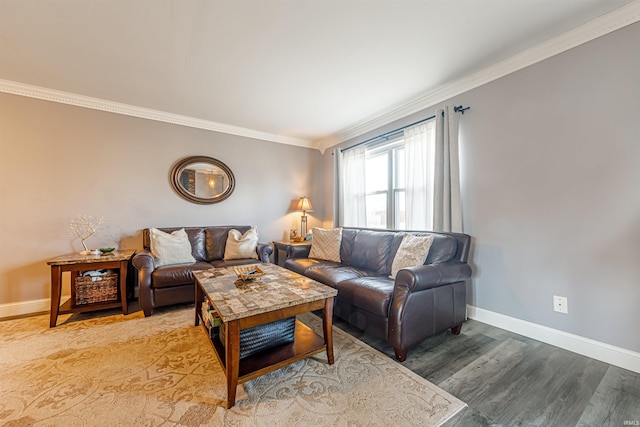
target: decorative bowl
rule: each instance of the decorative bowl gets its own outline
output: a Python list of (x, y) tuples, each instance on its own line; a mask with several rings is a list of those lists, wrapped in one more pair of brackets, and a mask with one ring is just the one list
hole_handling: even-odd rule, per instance
[(113, 252), (116, 249), (113, 247), (106, 247), (104, 248), (100, 248), (99, 251), (104, 254)]
[(266, 274), (260, 269), (258, 265), (250, 265), (248, 266), (237, 266), (233, 267), (234, 272), (240, 280), (247, 281), (254, 280)]

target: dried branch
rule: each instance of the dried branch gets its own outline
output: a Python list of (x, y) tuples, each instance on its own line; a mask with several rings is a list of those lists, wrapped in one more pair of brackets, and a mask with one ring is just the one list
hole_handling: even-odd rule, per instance
[(89, 250), (85, 244), (85, 240), (95, 234), (99, 227), (105, 223), (104, 217), (100, 217), (99, 219), (95, 219), (94, 217), (86, 215), (80, 215), (76, 218), (70, 221), (70, 228), (72, 237), (77, 237), (81, 239), (81, 242), (85, 250)]

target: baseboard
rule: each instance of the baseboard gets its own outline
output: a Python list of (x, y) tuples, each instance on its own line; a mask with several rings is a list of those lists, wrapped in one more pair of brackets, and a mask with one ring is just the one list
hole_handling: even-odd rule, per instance
[(580, 336), (494, 312), (474, 306), (468, 304), (467, 309), (468, 318), (519, 334), (570, 351), (613, 365), (635, 372), (640, 374), (640, 353), (593, 340)]
[[(49, 297), (44, 299), (41, 299), (4, 304), (0, 304), (0, 319), (2, 319), (39, 313), (45, 312), (49, 312), (51, 303)], [(63, 294), (61, 296), (61, 301), (64, 302), (71, 298), (70, 294)], [(133, 298), (138, 300), (138, 287), (134, 288)]]
[[(0, 304), (0, 319), (45, 312), (49, 312), (51, 303), (49, 297), (44, 299), (41, 299), (4, 304)], [(70, 295), (62, 295), (60, 300), (64, 301), (70, 298)]]

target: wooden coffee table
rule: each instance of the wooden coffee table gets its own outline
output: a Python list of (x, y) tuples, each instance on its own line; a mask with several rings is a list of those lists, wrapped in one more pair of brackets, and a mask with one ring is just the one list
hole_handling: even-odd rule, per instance
[[(224, 345), (217, 334), (212, 336), (210, 340), (219, 362), (225, 371), (227, 384), (227, 395), (226, 408), (231, 408), (235, 403), (237, 385), (317, 354), (326, 351), (329, 365), (334, 363), (332, 331), (333, 298), (337, 294), (337, 290), (273, 264), (256, 264), (267, 274), (254, 281), (239, 281), (232, 268), (219, 268), (193, 272), (196, 281), (195, 294), (195, 325), (198, 326), (201, 320), (201, 304), (206, 298), (214, 307), (226, 328)], [(302, 323), (296, 320), (294, 340), (291, 344), (284, 344), (240, 360), (240, 330), (320, 309), (322, 309), (323, 329), (323, 338)]]

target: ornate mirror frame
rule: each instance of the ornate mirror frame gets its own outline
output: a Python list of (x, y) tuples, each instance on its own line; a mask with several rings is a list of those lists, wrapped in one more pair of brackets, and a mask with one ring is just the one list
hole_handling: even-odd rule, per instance
[[(218, 203), (228, 198), (234, 190), (235, 186), (235, 178), (230, 168), (222, 162), (214, 158), (205, 156), (191, 156), (182, 159), (175, 163), (170, 172), (170, 179), (172, 187), (177, 194), (184, 199), (197, 204), (211, 204)], [(199, 182), (203, 182), (203, 177), (209, 185), (200, 185), (201, 191), (197, 186)]]

